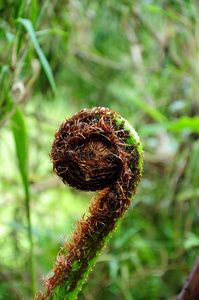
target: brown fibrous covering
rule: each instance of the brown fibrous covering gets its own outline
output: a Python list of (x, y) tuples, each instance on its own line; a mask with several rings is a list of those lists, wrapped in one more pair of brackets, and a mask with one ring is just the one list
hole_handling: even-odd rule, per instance
[[(45, 279), (46, 292), (40, 296), (36, 296), (36, 299), (45, 299), (52, 294), (56, 287), (61, 285), (70, 277), (70, 285), (66, 290), (67, 293), (75, 289), (79, 281), (88, 268), (90, 260), (95, 257), (97, 252), (103, 248), (104, 239), (109, 233), (115, 229), (115, 224), (118, 219), (123, 216), (125, 212), (131, 203), (132, 194), (135, 194), (140, 180), (142, 171), (138, 165), (138, 152), (133, 144), (127, 144), (126, 141), (130, 135), (129, 131), (125, 130), (124, 122), (117, 126), (116, 119), (119, 115), (107, 108), (99, 107), (100, 108), (85, 109), (76, 114), (71, 118), (62, 123), (61, 127), (55, 134), (55, 138), (52, 147), (52, 151), (50, 156), (53, 164), (53, 172), (59, 176), (64, 183), (81, 190), (88, 191), (102, 190), (98, 196), (94, 197), (91, 202), (88, 210), (87, 217), (83, 216), (81, 220), (77, 222), (76, 230), (72, 233), (69, 241), (64, 241), (64, 246), (59, 252), (53, 268), (54, 275)], [(80, 262), (77, 269), (72, 268), (75, 261)]]

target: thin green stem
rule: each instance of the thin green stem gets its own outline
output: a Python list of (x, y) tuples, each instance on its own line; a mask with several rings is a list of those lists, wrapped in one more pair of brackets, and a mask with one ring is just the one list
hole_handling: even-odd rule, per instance
[(29, 254), (30, 266), (31, 284), (31, 289), (33, 298), (36, 291), (36, 274), (35, 267), (34, 250), (33, 241), (32, 230), (32, 226), (30, 210), (30, 200), (29, 191), (30, 190), (26, 189), (26, 198), (25, 196), (26, 205), (27, 219), (28, 225), (27, 229), (28, 231), (29, 247)]

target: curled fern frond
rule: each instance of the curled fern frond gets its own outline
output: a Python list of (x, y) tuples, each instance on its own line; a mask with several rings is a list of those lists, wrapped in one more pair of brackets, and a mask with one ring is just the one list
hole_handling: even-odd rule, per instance
[(98, 107), (100, 108), (85, 109), (77, 113), (72, 117), (64, 122), (55, 134), (55, 139), (52, 146), (51, 158), (53, 165), (53, 172), (58, 175), (64, 183), (84, 191), (101, 191), (92, 200), (89, 206), (87, 217), (83, 216), (81, 220), (77, 222), (76, 230), (72, 233), (69, 241), (64, 241), (64, 245), (59, 252), (53, 267), (53, 276), (45, 279), (46, 292), (40, 296), (36, 296), (36, 299), (66, 299), (71, 300), (76, 299), (78, 294), (81, 289), (83, 284), (101, 252), (108, 241), (112, 233), (129, 207), (136, 192), (143, 172), (143, 154), (140, 140), (136, 132), (129, 123), (118, 114), (108, 108)]

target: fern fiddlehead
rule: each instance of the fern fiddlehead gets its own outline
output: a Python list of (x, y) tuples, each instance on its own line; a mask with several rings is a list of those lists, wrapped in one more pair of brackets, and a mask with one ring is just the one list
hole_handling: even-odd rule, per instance
[(115, 112), (107, 108), (99, 107), (100, 108), (85, 109), (76, 114), (72, 117), (64, 122), (55, 134), (55, 139), (52, 146), (51, 159), (53, 163), (53, 171), (61, 178), (64, 183), (84, 191), (101, 191), (98, 195), (93, 198), (89, 206), (87, 218), (84, 214), (81, 220), (77, 222), (76, 230), (72, 233), (69, 241), (64, 241), (64, 245), (59, 252), (53, 267), (53, 276), (45, 279), (44, 283), (46, 288), (46, 292), (34, 298), (42, 300), (45, 299), (63, 299), (72, 300), (76, 299), (78, 294), (81, 289), (83, 284), (102, 250), (108, 241), (112, 233), (129, 207), (136, 192), (142, 175), (143, 167), (143, 156), (142, 147), (138, 135), (128, 122)]

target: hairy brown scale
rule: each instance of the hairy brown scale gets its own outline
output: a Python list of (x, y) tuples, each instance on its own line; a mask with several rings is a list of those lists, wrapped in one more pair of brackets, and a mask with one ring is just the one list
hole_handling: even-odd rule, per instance
[[(55, 275), (45, 280), (46, 292), (36, 299), (45, 299), (50, 295), (57, 285), (61, 286), (65, 279), (71, 277), (71, 284), (67, 293), (76, 288), (78, 281), (87, 270), (90, 260), (96, 256), (97, 251), (103, 247), (104, 239), (115, 227), (115, 222), (122, 216), (129, 206), (131, 202), (130, 198), (132, 189), (135, 193), (140, 177), (138, 169), (138, 154), (132, 144), (128, 146), (125, 142), (129, 136), (129, 132), (124, 130), (124, 124), (117, 125), (113, 117), (117, 114), (109, 109), (101, 108), (96, 108), (89, 110), (83, 110), (64, 122), (55, 134), (55, 139), (52, 146), (51, 159), (53, 163), (53, 171), (61, 178), (63, 182), (78, 189), (87, 191), (102, 190), (101, 194), (95, 197), (90, 203), (87, 217), (83, 216), (81, 220), (77, 222), (77, 228), (71, 235), (70, 240), (64, 242), (64, 246), (60, 251), (54, 264), (53, 271)], [(72, 267), (72, 263), (77, 260), (81, 263), (79, 267), (76, 271)]]

